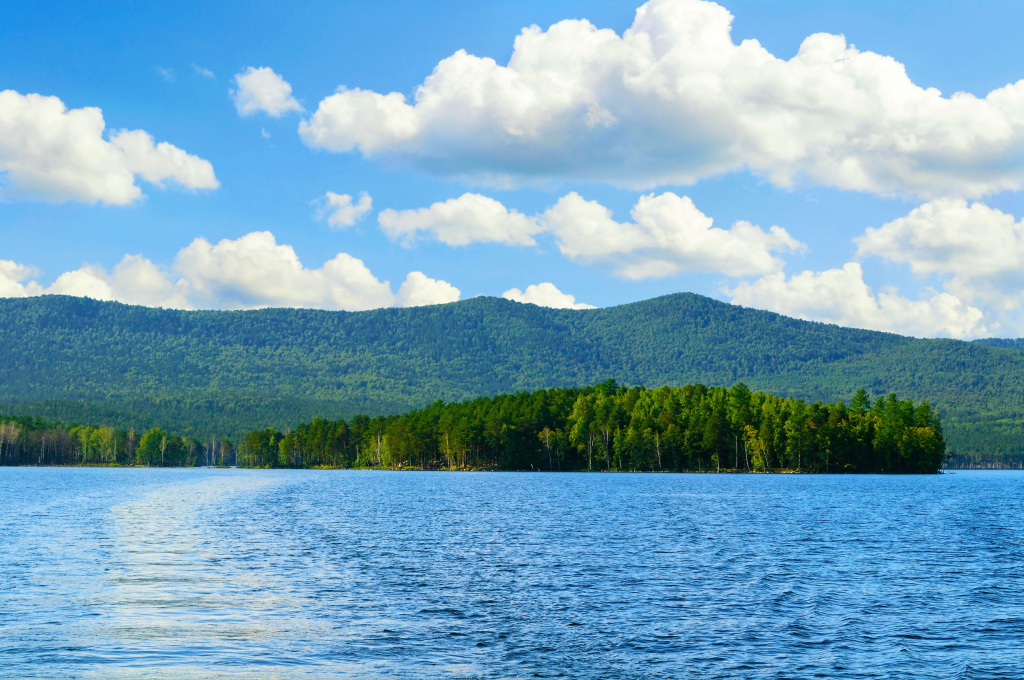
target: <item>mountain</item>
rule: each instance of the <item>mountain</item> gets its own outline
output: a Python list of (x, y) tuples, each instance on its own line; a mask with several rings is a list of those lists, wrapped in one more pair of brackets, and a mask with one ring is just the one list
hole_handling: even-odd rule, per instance
[(893, 391), (905, 399), (930, 401), (942, 415), (951, 450), (963, 453), (1019, 453), (1024, 450), (1024, 352), (953, 340), (927, 340), (803, 321), (688, 294), (676, 294), (636, 303), (595, 310), (557, 310), (484, 297), (444, 305), (351, 312), (281, 309), (245, 311), (185, 311), (157, 309), (62, 296), (0, 300), (0, 412), (40, 415), (60, 420), (142, 427), (159, 425), (186, 435), (234, 435), (263, 426), (285, 428), (317, 415), (334, 418), (403, 411), (430, 403), (550, 387), (584, 386), (610, 379), (629, 385), (729, 385), (742, 381), (751, 388), (810, 401), (848, 399), (861, 387), (877, 396)]

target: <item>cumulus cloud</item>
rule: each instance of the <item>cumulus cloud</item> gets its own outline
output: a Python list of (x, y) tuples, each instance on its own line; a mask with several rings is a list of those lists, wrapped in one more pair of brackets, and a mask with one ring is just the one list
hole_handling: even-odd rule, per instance
[(774, 311), (788, 316), (849, 326), (920, 336), (976, 337), (986, 332), (982, 311), (945, 292), (920, 300), (911, 300), (901, 296), (894, 290), (883, 290), (875, 294), (865, 282), (860, 264), (852, 261), (841, 268), (818, 272), (806, 271), (788, 278), (781, 272), (767, 275), (753, 282), (743, 282), (728, 292), (734, 304)]
[(155, 144), (153, 138), (144, 130), (123, 130), (111, 135), (110, 143), (122, 152), (126, 168), (134, 174), (155, 185), (162, 187), (165, 180), (174, 181), (183, 187), (215, 189), (219, 184), (214, 175), (212, 165), (166, 142)]
[(354, 203), (351, 195), (328, 192), (322, 200), (322, 209), (319, 215), (321, 219), (325, 219), (331, 228), (338, 229), (349, 227), (354, 225), (372, 209), (372, 199), (370, 195), (361, 191), (358, 202)]
[(907, 216), (896, 219), (878, 228), (868, 228), (863, 236), (856, 239), (858, 256), (876, 256), (892, 262), (908, 264), (915, 274), (948, 276), (947, 286), (962, 293), (970, 291), (992, 297), (1019, 296), (1024, 285), (1024, 222), (1015, 220), (1014, 216), (980, 203), (969, 203), (962, 199), (939, 199), (915, 208)]
[(542, 216), (541, 221), (556, 237), (560, 249), (570, 260), (610, 262), (620, 277), (631, 279), (658, 277), (684, 272), (712, 272), (735, 276), (762, 274), (782, 269), (783, 263), (773, 252), (802, 250), (805, 246), (775, 225), (766, 231), (745, 221), (737, 221), (729, 230), (713, 227), (713, 220), (697, 209), (690, 198), (669, 192), (642, 196), (631, 211), (632, 223), (617, 223), (607, 208), (594, 201), (587, 201), (574, 192), (565, 196)]
[(420, 306), (454, 302), (460, 299), (461, 293), (459, 289), (444, 281), (433, 279), (418, 271), (409, 273), (400, 288), (396, 297), (396, 304), (403, 307)]
[(32, 267), (24, 265), (8, 260), (0, 260), (0, 297), (23, 297), (40, 294), (44, 291), (37, 282), (27, 280), (38, 275), (38, 270)]
[(341, 87), (337, 93), (323, 100), (310, 120), (301, 122), (299, 129), (301, 138), (309, 147), (339, 152), (346, 152), (357, 148), (369, 156), (379, 150), (390, 150), (416, 137), (421, 131), (421, 122), (415, 110), (407, 104), (404, 95), (397, 93), (382, 95), (374, 92)]
[(127, 255), (109, 273), (97, 265), (87, 265), (77, 270), (63, 273), (46, 289), (46, 293), (89, 297), (100, 300), (114, 300), (130, 304), (188, 309), (192, 307), (181, 290), (181, 286), (172, 282), (167, 271), (139, 255)]
[(234, 76), (236, 87), (230, 93), (239, 115), (244, 117), (263, 112), (273, 117), (279, 117), (293, 111), (300, 112), (304, 109), (292, 95), (291, 85), (269, 67), (250, 67)]
[(422, 234), (452, 246), (483, 242), (494, 242), (512, 245), (536, 245), (535, 236), (541, 233), (552, 233), (561, 252), (573, 261), (610, 265), (618, 276), (629, 279), (660, 277), (685, 272), (712, 272), (735, 276), (757, 275), (780, 270), (784, 262), (772, 253), (802, 250), (805, 246), (776, 225), (766, 231), (745, 221), (739, 221), (729, 229), (714, 228), (712, 219), (698, 210), (690, 198), (669, 192), (642, 196), (632, 210), (633, 223), (620, 223), (614, 220), (610, 210), (595, 201), (587, 201), (574, 192), (561, 198), (556, 205), (539, 215), (529, 216), (507, 208), (495, 199), (471, 193), (423, 209), (402, 211), (385, 210), (377, 217), (382, 229), (390, 238), (410, 241)]
[(524, 292), (518, 288), (511, 288), (502, 294), (503, 298), (522, 303), (534, 304), (540, 306), (554, 308), (583, 309), (596, 309), (594, 305), (578, 302), (573, 295), (561, 292), (553, 283), (547, 282), (529, 285)]
[(384, 232), (392, 239), (401, 239), (409, 243), (423, 231), (432, 238), (452, 246), (461, 246), (477, 242), (495, 242), (510, 245), (535, 245), (534, 235), (543, 230), (536, 218), (528, 217), (514, 210), (508, 210), (499, 201), (477, 194), (467, 193), (458, 198), (436, 203), (427, 208), (399, 211), (387, 209), (379, 213), (378, 220)]
[(59, 98), (34, 94), (23, 95), (12, 90), (0, 91), (0, 172), (6, 175), (7, 185), (0, 189), (0, 197), (11, 200), (36, 199), (58, 202), (71, 200), (118, 205), (128, 204), (142, 197), (142, 192), (135, 182), (137, 176), (161, 187), (166, 180), (188, 189), (216, 189), (219, 185), (210, 163), (166, 142), (155, 144), (151, 136), (141, 130), (115, 132), (109, 139), (104, 138), (105, 123), (100, 109), (91, 107), (69, 110)]
[(190, 299), (201, 301), (201, 306), (219, 306), (236, 309), (269, 306), (292, 307), (314, 307), (356, 310), (390, 306), (395, 300), (388, 283), (379, 281), (361, 260), (341, 252), (317, 270), (304, 267), (291, 245), (278, 244), (271, 232), (254, 232), (235, 240), (223, 239), (215, 245), (200, 237), (178, 254), (175, 267), (183, 276)]
[(237, 239), (225, 239), (213, 244), (200, 237), (180, 251), (170, 269), (160, 267), (140, 255), (127, 255), (108, 273), (102, 266), (91, 264), (59, 275), (51, 286), (44, 287), (32, 279), (40, 274), (35, 268), (0, 259), (0, 297), (20, 297), (44, 294), (62, 294), (151, 306), (182, 308), (246, 309), (264, 307), (297, 307), (356, 310), (393, 306), (413, 306), (451, 302), (460, 299), (460, 291), (447, 282), (431, 278), (418, 271), (410, 272), (395, 295), (388, 281), (379, 281), (361, 260), (342, 252), (317, 269), (305, 267), (291, 246), (278, 243), (270, 232), (253, 232)]
[(937, 277), (945, 291), (964, 301), (983, 305), (993, 329), (1001, 327), (1007, 332), (1024, 333), (1021, 312), (1024, 307), (1024, 223), (1013, 216), (979, 202), (970, 203), (963, 199), (938, 199), (919, 206), (906, 215), (877, 228), (869, 228), (856, 240), (858, 257), (874, 256), (890, 262), (905, 264), (917, 275)]
[(311, 148), (403, 161), (430, 172), (491, 182), (518, 182), (549, 178), (605, 181), (631, 188), (693, 183), (702, 178), (747, 169), (783, 187), (803, 180), (844, 189), (890, 194), (979, 196), (1024, 185), (1024, 80), (994, 90), (984, 97), (959, 92), (950, 96), (912, 82), (903, 65), (890, 57), (857, 49), (840, 35), (814, 34), (805, 39), (796, 55), (787, 60), (772, 55), (757, 40), (732, 41), (732, 15), (722, 6), (701, 0), (652, 0), (639, 8), (632, 26), (621, 35), (583, 20), (564, 20), (544, 30), (532, 25), (517, 37), (507, 65), (459, 51), (438, 64), (408, 102), (402, 94), (343, 88), (322, 100), (314, 113), (300, 125), (301, 138)]

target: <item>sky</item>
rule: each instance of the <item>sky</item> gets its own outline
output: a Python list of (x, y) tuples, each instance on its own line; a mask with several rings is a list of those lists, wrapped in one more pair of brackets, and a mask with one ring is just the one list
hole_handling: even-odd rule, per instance
[(700, 0), (489, 2), (52, 2), (5, 5), (0, 16), (0, 298), (55, 293), (182, 309), (240, 309), (275, 306), (352, 310), (443, 303), (485, 294), (554, 307), (605, 307), (683, 291), (807, 319), (926, 337), (1024, 337), (1024, 43), (1019, 39), (1023, 2), (725, 1), (722, 5)]

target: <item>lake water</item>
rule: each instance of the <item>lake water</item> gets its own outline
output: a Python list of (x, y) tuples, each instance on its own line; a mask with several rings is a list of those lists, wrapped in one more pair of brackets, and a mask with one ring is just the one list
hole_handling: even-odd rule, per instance
[(415, 473), (297, 471), (0, 468), (0, 675), (7, 677), (259, 677), (946, 678), (1024, 678), (1024, 473), (971, 472), (921, 477), (754, 475)]

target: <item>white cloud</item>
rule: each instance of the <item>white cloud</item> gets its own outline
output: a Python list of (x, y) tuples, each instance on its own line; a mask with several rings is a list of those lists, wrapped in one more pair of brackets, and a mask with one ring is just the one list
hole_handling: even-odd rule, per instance
[(915, 274), (949, 275), (953, 278), (947, 284), (959, 290), (981, 285), (988, 287), (998, 296), (1019, 295), (1024, 285), (1024, 222), (1018, 221), (1011, 215), (977, 202), (971, 204), (961, 199), (939, 199), (915, 208), (907, 216), (896, 219), (878, 228), (868, 228), (863, 236), (857, 238), (858, 256), (874, 255), (889, 261), (907, 264)]
[(169, 83), (173, 83), (175, 79), (175, 75), (173, 70), (169, 68), (165, 68), (157, 66), (156, 71), (165, 81)]
[(185, 309), (245, 309), (265, 307), (295, 307), (348, 310), (360, 310), (397, 305), (412, 306), (457, 301), (461, 292), (447, 282), (430, 278), (418, 271), (410, 272), (396, 295), (388, 282), (378, 280), (362, 261), (345, 253), (340, 253), (316, 270), (304, 267), (291, 245), (278, 244), (270, 232), (254, 232), (233, 240), (225, 239), (213, 244), (200, 237), (178, 252), (170, 271), (139, 255), (127, 255), (108, 273), (102, 266), (91, 264), (59, 275), (48, 288), (31, 279), (40, 275), (37, 269), (0, 259), (0, 297), (21, 297), (44, 294), (60, 294), (119, 301), (124, 303)]
[(61, 274), (52, 285), (44, 291), (49, 294), (58, 294), (88, 297), (99, 300), (114, 300), (130, 304), (189, 309), (193, 307), (185, 297), (180, 286), (172, 282), (166, 271), (139, 255), (126, 255), (109, 274), (99, 265), (87, 265), (77, 270)]
[(1021, 312), (1024, 307), (1024, 221), (1018, 221), (1013, 216), (979, 202), (971, 203), (962, 199), (937, 199), (915, 208), (907, 215), (877, 228), (869, 228), (856, 240), (859, 257), (876, 256), (890, 262), (905, 264), (918, 276), (936, 276), (947, 292), (966, 302), (984, 305), (987, 317), (994, 328), (1004, 327), (1005, 332), (1024, 333)]
[(244, 117), (263, 112), (273, 117), (279, 117), (293, 111), (300, 112), (304, 109), (292, 95), (292, 88), (283, 78), (268, 67), (249, 67), (244, 71), (239, 73), (233, 78), (236, 86), (230, 93), (239, 114)]
[(333, 192), (327, 192), (323, 200), (323, 207), (320, 218), (325, 219), (331, 228), (340, 229), (354, 225), (372, 209), (372, 197), (365, 192), (361, 192), (358, 202), (354, 203), (351, 195), (345, 194), (337, 194)]
[(728, 291), (734, 304), (774, 311), (789, 316), (855, 327), (894, 332), (917, 336), (977, 337), (986, 333), (982, 311), (945, 292), (933, 294), (929, 299), (909, 300), (893, 290), (883, 290), (876, 295), (864, 281), (860, 264), (851, 261), (839, 269), (832, 269), (821, 272), (804, 271), (787, 279), (782, 272), (767, 275), (751, 283), (745, 282)]
[(136, 176), (158, 185), (170, 180), (187, 189), (213, 189), (219, 186), (211, 164), (164, 141), (155, 145), (149, 134), (141, 130), (116, 132), (108, 140), (103, 138), (105, 123), (100, 109), (91, 107), (68, 110), (60, 98), (35, 94), (23, 95), (12, 90), (0, 91), (0, 173), (5, 173), (9, 185), (0, 190), (0, 197), (8, 199), (38, 199), (57, 202), (70, 200), (119, 205), (129, 204), (143, 196), (135, 182)]
[(268, 306), (321, 308), (358, 310), (390, 306), (395, 300), (388, 283), (379, 281), (361, 260), (341, 252), (318, 269), (305, 268), (291, 246), (277, 243), (271, 232), (253, 232), (235, 240), (223, 239), (215, 245), (200, 237), (178, 253), (174, 266), (184, 279), (189, 298), (201, 302), (198, 306), (240, 309)]
[(805, 39), (796, 55), (787, 61), (770, 54), (757, 40), (732, 41), (730, 13), (720, 5), (700, 0), (652, 0), (639, 8), (632, 26), (620, 36), (582, 20), (564, 20), (544, 31), (534, 25), (521, 31), (507, 65), (460, 51), (440, 62), (417, 90), (411, 103), (401, 94), (343, 88), (321, 101), (313, 115), (299, 126), (302, 138), (309, 147), (403, 161), (430, 172), (492, 182), (519, 182), (550, 178), (605, 181), (634, 188), (689, 182), (745, 168), (784, 187), (802, 179), (838, 188), (889, 194), (977, 196), (1024, 186), (1024, 80), (995, 90), (983, 98), (960, 92), (948, 97), (910, 81), (904, 66), (890, 57), (858, 50), (838, 35), (814, 34)]
[(185, 187), (211, 189), (219, 186), (210, 163), (188, 153), (166, 142), (155, 144), (153, 138), (143, 130), (121, 130), (111, 136), (110, 143), (122, 152), (127, 170), (162, 188), (164, 180), (171, 180)]
[(435, 239), (452, 246), (461, 246), (477, 242), (495, 242), (510, 245), (536, 245), (533, 236), (542, 230), (536, 218), (528, 217), (514, 210), (508, 210), (499, 201), (478, 194), (466, 193), (458, 198), (436, 203), (427, 208), (399, 211), (384, 209), (378, 216), (379, 223), (385, 233), (392, 239), (402, 239), (408, 243), (415, 239), (420, 232), (425, 232)]
[(542, 224), (556, 236), (560, 250), (572, 260), (607, 262), (616, 267), (616, 273), (623, 278), (636, 279), (665, 276), (682, 272), (712, 272), (735, 276), (763, 274), (781, 269), (784, 263), (773, 252), (802, 250), (805, 246), (776, 225), (766, 231), (745, 221), (737, 221), (729, 230), (713, 227), (713, 220), (698, 210), (690, 198), (669, 192), (642, 196), (631, 211), (633, 223), (619, 223), (612, 219), (610, 211), (596, 202), (585, 200), (574, 192), (565, 196), (541, 217)]
[(595, 306), (576, 301), (574, 296), (560, 291), (553, 283), (545, 282), (527, 286), (525, 291), (515, 288), (511, 288), (502, 294), (503, 298), (522, 303), (528, 303), (551, 308), (586, 309), (595, 309)]
[(191, 65), (194, 72), (204, 78), (209, 79), (216, 79), (216, 75), (209, 69), (193, 63)]
[(31, 277), (38, 276), (38, 269), (8, 260), (0, 260), (0, 297), (23, 297), (42, 294), (42, 287), (34, 281), (28, 281)]
[(345, 152), (358, 148), (368, 156), (378, 150), (387, 150), (412, 139), (421, 131), (421, 124), (415, 111), (405, 103), (405, 96), (398, 93), (383, 95), (365, 90), (340, 88), (337, 93), (324, 99), (311, 119), (300, 123), (299, 132), (305, 144), (313, 148), (320, 148), (338, 152)]
[(495, 242), (510, 245), (536, 245), (535, 236), (541, 233), (552, 233), (563, 255), (575, 261), (610, 265), (618, 276), (629, 279), (660, 277), (686, 272), (712, 272), (735, 276), (758, 275), (780, 270), (784, 263), (772, 253), (802, 250), (805, 246), (776, 225), (767, 231), (743, 221), (736, 222), (729, 230), (713, 227), (713, 219), (700, 212), (689, 198), (669, 192), (642, 196), (632, 210), (633, 223), (619, 223), (614, 220), (609, 209), (594, 201), (587, 201), (574, 192), (561, 198), (556, 205), (538, 216), (527, 216), (508, 208), (492, 198), (472, 193), (418, 210), (382, 210), (378, 217), (381, 228), (391, 238), (410, 242), (422, 233), (451, 246), (482, 242)]
[(409, 273), (400, 288), (396, 297), (396, 305), (404, 307), (430, 305), (454, 302), (460, 299), (461, 293), (459, 289), (444, 281), (433, 279), (418, 271)]

